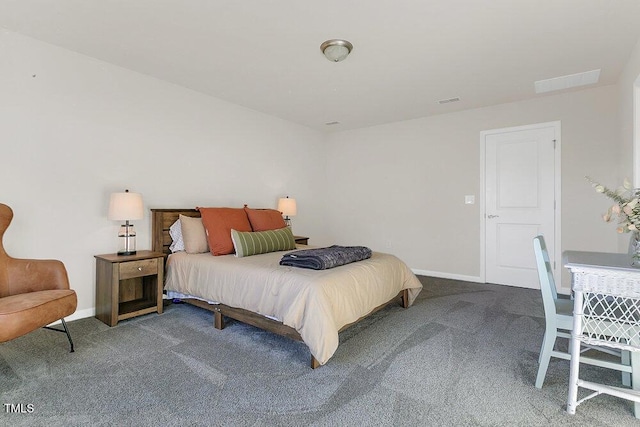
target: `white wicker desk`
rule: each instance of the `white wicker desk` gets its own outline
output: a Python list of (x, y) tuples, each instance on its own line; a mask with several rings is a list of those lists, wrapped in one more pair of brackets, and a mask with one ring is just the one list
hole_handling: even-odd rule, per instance
[[(627, 272), (640, 275), (640, 268), (631, 266), (631, 256), (627, 254), (617, 253), (589, 252), (583, 251), (565, 251), (563, 254), (563, 265), (573, 273), (574, 269), (593, 268), (603, 271), (617, 272)], [(640, 289), (640, 278), (638, 285)]]
[[(624, 322), (596, 320), (593, 324), (583, 324), (582, 316), (585, 305), (589, 306), (589, 300), (584, 300), (584, 293), (589, 294), (594, 301), (603, 302), (604, 298), (593, 298), (594, 293), (603, 296), (615, 296), (619, 302), (631, 298), (636, 301), (640, 294), (640, 268), (631, 266), (632, 258), (627, 254), (572, 251), (566, 251), (563, 255), (563, 265), (572, 272), (572, 288), (574, 292), (574, 326), (572, 334), (571, 357), (573, 362), (579, 360), (581, 342), (608, 346), (622, 350), (630, 350), (631, 355), (632, 375), (633, 390), (640, 390), (640, 354), (637, 341), (640, 322), (630, 321), (626, 317)], [(637, 394), (620, 388), (589, 383), (578, 379), (578, 362), (571, 363), (571, 377), (577, 381), (570, 381), (567, 411), (575, 414), (576, 406), (583, 401), (600, 393), (604, 393), (635, 401), (634, 408), (636, 417), (640, 417), (640, 399)], [(597, 391), (593, 395), (576, 402), (578, 385)], [(615, 319), (619, 319), (618, 315), (625, 317), (624, 307), (618, 306), (608, 312), (615, 313)], [(596, 331), (590, 335), (597, 337), (590, 342), (589, 334), (582, 334), (583, 328)], [(603, 332), (606, 327), (605, 323), (616, 326)], [(637, 338), (630, 340), (630, 335)]]

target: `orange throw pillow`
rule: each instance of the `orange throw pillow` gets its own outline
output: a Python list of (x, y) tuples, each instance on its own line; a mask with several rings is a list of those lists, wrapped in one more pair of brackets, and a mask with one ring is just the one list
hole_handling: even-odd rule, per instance
[(244, 209), (248, 218), (253, 231), (255, 232), (273, 230), (287, 227), (282, 215), (279, 211), (272, 209), (253, 209), (246, 207)]
[(209, 244), (210, 252), (215, 256), (235, 253), (231, 235), (231, 229), (242, 231), (252, 231), (247, 215), (243, 208), (226, 208), (198, 208), (201, 214), (202, 221), (204, 226), (207, 231), (207, 239)]

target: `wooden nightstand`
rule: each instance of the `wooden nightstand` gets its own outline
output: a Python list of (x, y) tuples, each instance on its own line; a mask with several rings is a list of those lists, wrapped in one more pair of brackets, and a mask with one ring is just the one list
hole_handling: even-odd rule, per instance
[(300, 236), (294, 236), (295, 243), (297, 244), (308, 245), (308, 237)]
[(115, 326), (118, 321), (141, 315), (154, 312), (161, 314), (163, 310), (163, 291), (164, 257), (163, 253), (148, 251), (137, 251), (137, 255), (121, 256), (113, 254), (96, 255), (96, 313), (95, 317), (110, 326)]

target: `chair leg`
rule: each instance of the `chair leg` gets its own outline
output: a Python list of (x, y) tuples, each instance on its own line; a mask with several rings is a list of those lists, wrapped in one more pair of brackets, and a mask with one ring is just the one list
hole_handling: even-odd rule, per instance
[(543, 349), (545, 348), (546, 342), (548, 335), (546, 331), (543, 337), (543, 341), (541, 347), (541, 349), (539, 355), (538, 363), (540, 364), (542, 360), (544, 353)]
[(551, 331), (547, 330), (545, 333), (540, 353), (539, 360), (539, 367), (536, 380), (535, 387), (541, 389), (544, 381), (550, 360), (552, 351), (555, 343), (556, 338), (555, 331)]
[(65, 321), (63, 317), (61, 320), (61, 322), (64, 328), (65, 333), (66, 333), (70, 346), (70, 352), (74, 352), (74, 345), (72, 339)]
[(58, 332), (64, 332), (67, 336), (70, 346), (70, 352), (74, 352), (74, 345), (64, 318), (62, 318), (61, 320), (60, 318), (64, 330), (62, 330), (52, 327), (48, 326), (44, 326), (45, 329), (47, 329)]

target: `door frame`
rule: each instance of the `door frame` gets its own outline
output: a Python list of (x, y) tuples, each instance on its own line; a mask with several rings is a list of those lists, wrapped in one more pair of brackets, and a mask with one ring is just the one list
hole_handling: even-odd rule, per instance
[[(561, 121), (554, 121), (522, 126), (486, 130), (480, 132), (480, 192), (479, 196), (480, 234), (480, 278), (481, 282), (486, 283), (486, 202), (486, 187), (485, 183), (486, 175), (486, 137), (490, 135), (510, 132), (531, 130), (551, 127), (555, 128), (556, 141), (554, 153), (554, 180), (555, 184), (554, 193), (555, 198), (554, 227), (555, 240), (553, 243), (554, 253), (553, 266), (553, 273), (557, 288), (560, 293), (568, 293), (570, 288), (566, 289), (562, 288), (561, 274), (562, 269), (561, 238)], [(531, 242), (531, 249), (533, 254), (533, 242)], [(548, 246), (552, 242), (546, 242)]]

